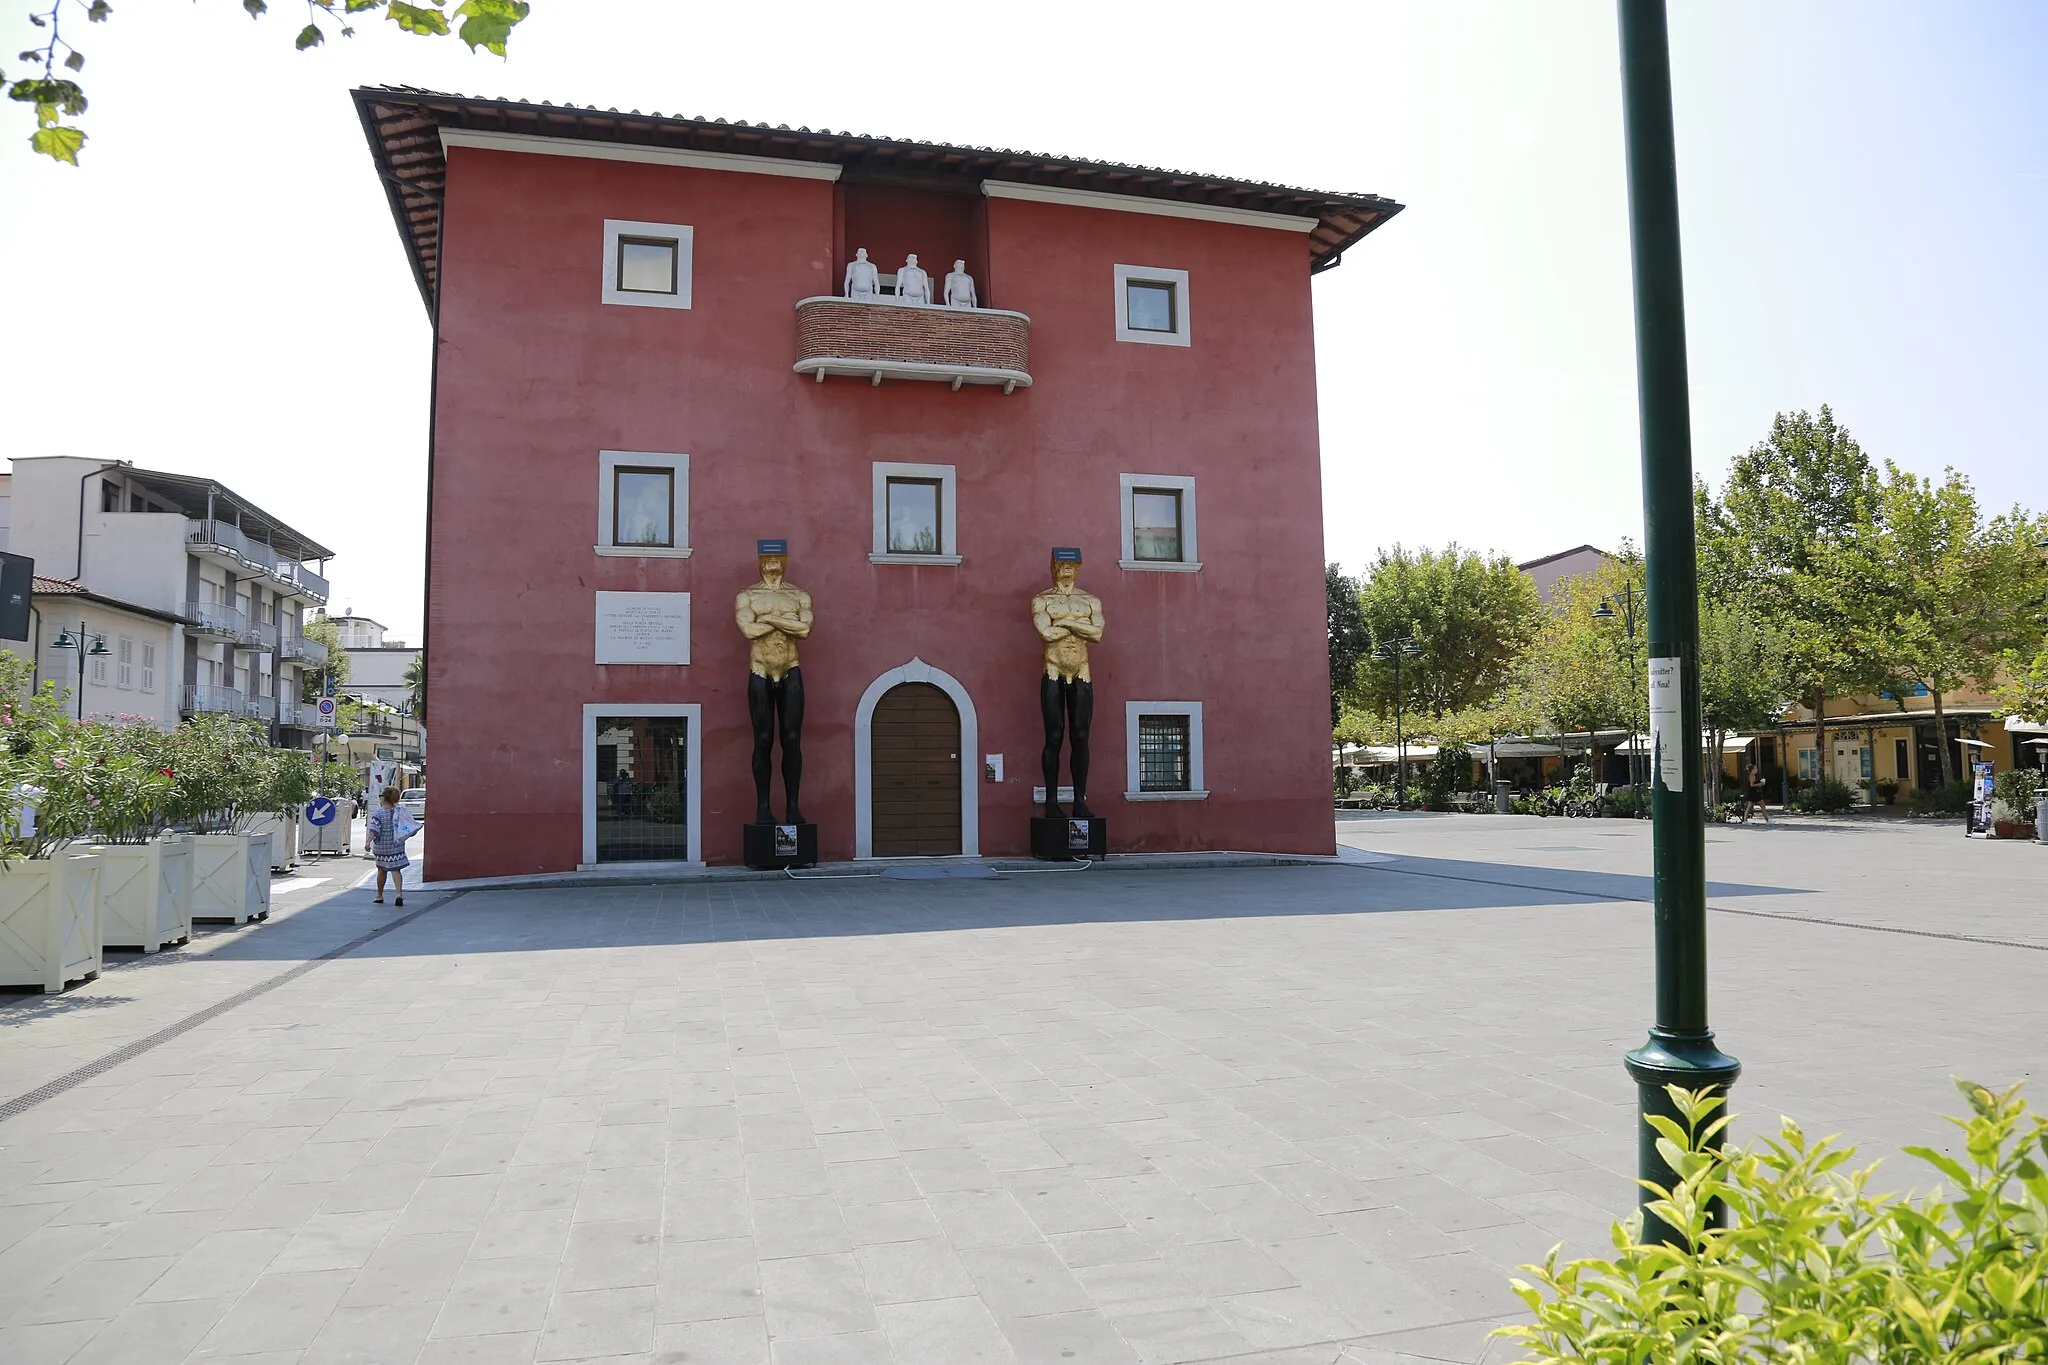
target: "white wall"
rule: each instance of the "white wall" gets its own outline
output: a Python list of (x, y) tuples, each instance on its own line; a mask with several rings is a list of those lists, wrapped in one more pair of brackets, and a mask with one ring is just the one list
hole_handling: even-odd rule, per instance
[[(81, 478), (107, 462), (73, 457), (16, 458), (12, 464), (9, 548), (12, 552), (35, 558), (37, 572), (51, 577), (70, 578), (76, 573)], [(96, 485), (87, 489), (87, 512), (98, 511), (100, 495)]]
[(184, 613), (188, 552), (185, 544), (189, 520), (179, 513), (108, 513), (89, 510), (85, 519), (85, 567), (80, 581), (94, 591), (121, 598), (159, 610)]

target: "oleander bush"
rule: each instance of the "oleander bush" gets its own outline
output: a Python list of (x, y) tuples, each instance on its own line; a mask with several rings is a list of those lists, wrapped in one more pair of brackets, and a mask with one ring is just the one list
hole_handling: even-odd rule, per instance
[(293, 815), (314, 792), (314, 768), (309, 754), (270, 747), (264, 726), (246, 718), (206, 715), (167, 731), (138, 716), (74, 720), (64, 691), (48, 681), (35, 688), (30, 664), (0, 649), (0, 857), (46, 857), (72, 842), (142, 843), (176, 826), (210, 833), (245, 829), (263, 814)]
[[(1924, 1146), (1905, 1149), (1945, 1180), (1925, 1196), (1872, 1194), (1875, 1164), (1853, 1167), (1855, 1149), (1828, 1138), (1813, 1140), (1788, 1118), (1775, 1136), (1729, 1152), (1717, 1147), (1727, 1121), (1711, 1092), (1669, 1091), (1683, 1122), (1654, 1117), (1660, 1153), (1680, 1178), (1671, 1190), (1651, 1186), (1651, 1213), (1680, 1234), (1677, 1246), (1644, 1241), (1641, 1213), (1614, 1228), (1612, 1258), (1561, 1261), (1558, 1247), (1513, 1286), (1534, 1319), (1495, 1332), (1522, 1344), (1528, 1365), (1795, 1365), (1985, 1365), (2048, 1360), (2048, 1120), (2030, 1113), (2016, 1085), (2002, 1092), (1958, 1080), (1971, 1114), (1955, 1120), (1964, 1137), (1954, 1157)], [(1719, 1201), (1729, 1210), (1729, 1227), (1714, 1228), (1708, 1211)]]

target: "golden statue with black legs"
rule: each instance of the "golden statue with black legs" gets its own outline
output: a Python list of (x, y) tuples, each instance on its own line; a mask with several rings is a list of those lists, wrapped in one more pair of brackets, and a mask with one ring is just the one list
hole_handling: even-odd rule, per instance
[(748, 706), (753, 735), (752, 769), (757, 798), (756, 824), (775, 824), (770, 804), (773, 746), (778, 736), (782, 746), (782, 769), (788, 825), (803, 825), (799, 799), (803, 765), (801, 739), (804, 708), (803, 680), (798, 660), (798, 641), (809, 635), (814, 621), (811, 594), (784, 580), (788, 543), (780, 539), (756, 542), (760, 580), (737, 594), (735, 620), (751, 643)]
[(1032, 598), (1032, 622), (1045, 644), (1040, 692), (1044, 737), (1041, 764), (1045, 788), (1044, 819), (1065, 820), (1058, 803), (1058, 770), (1063, 737), (1069, 745), (1074, 798), (1072, 815), (1077, 820), (1095, 819), (1086, 801), (1090, 761), (1089, 747), (1093, 708), (1093, 689), (1089, 666), (1089, 646), (1103, 638), (1104, 623), (1101, 600), (1077, 587), (1081, 558), (1079, 548), (1057, 547), (1052, 551), (1052, 584)]

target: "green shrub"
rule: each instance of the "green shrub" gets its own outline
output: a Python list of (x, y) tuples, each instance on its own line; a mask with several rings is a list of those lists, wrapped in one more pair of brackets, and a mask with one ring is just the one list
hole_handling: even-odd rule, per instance
[(1911, 813), (1933, 815), (1960, 815), (1967, 809), (1972, 799), (1971, 784), (1967, 779), (1959, 779), (1931, 791), (1917, 788), (1908, 793), (1908, 806)]
[(1825, 779), (1809, 785), (1795, 795), (1792, 803), (1796, 809), (1809, 813), (1834, 813), (1848, 810), (1862, 803), (1859, 791), (1834, 779)]
[(1626, 785), (1611, 788), (1607, 798), (1609, 810), (1616, 817), (1633, 818), (1639, 815), (1647, 803), (1647, 789)]
[(683, 802), (681, 793), (672, 787), (655, 787), (648, 795), (647, 806), (649, 817), (653, 821), (663, 823), (675, 823), (683, 817)]
[(1413, 788), (1421, 804), (1432, 810), (1448, 810), (1450, 794), (1468, 789), (1471, 784), (1471, 761), (1468, 748), (1461, 743), (1447, 742), (1441, 744), (1435, 757), (1414, 777)]
[[(1659, 1149), (1681, 1180), (1669, 1191), (1653, 1186), (1651, 1211), (1684, 1239), (1678, 1247), (1644, 1243), (1638, 1215), (1614, 1229), (1615, 1257), (1560, 1262), (1557, 1247), (1532, 1271), (1538, 1283), (1512, 1282), (1534, 1320), (1495, 1332), (1522, 1343), (1528, 1365), (1734, 1365), (1738, 1362), (1810, 1362), (1814, 1365), (1952, 1365), (2048, 1360), (2048, 1120), (2029, 1114), (2016, 1086), (2002, 1093), (1958, 1081), (1973, 1114), (1956, 1122), (1966, 1134), (1956, 1159), (1925, 1147), (1906, 1148), (1956, 1187), (1905, 1199), (1867, 1192), (1875, 1167), (1849, 1168), (1855, 1148), (1809, 1139), (1789, 1118), (1776, 1136), (1731, 1153), (1714, 1147), (1726, 1121), (1718, 1096), (1671, 1089), (1684, 1124), (1654, 1117)], [(1709, 1211), (1718, 1200), (1730, 1211), (1731, 1227), (1712, 1228)]]
[(2023, 822), (2030, 821), (2034, 815), (2036, 798), (2041, 786), (2041, 774), (2037, 769), (2014, 767), (2000, 773), (1994, 778), (1993, 795), (2012, 812), (2011, 818)]

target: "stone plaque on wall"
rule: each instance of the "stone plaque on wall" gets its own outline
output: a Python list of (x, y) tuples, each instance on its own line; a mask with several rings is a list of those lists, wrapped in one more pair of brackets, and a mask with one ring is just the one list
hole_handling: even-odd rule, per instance
[(605, 664), (687, 665), (690, 661), (690, 593), (673, 592), (630, 592), (598, 591), (596, 597), (595, 663)]

